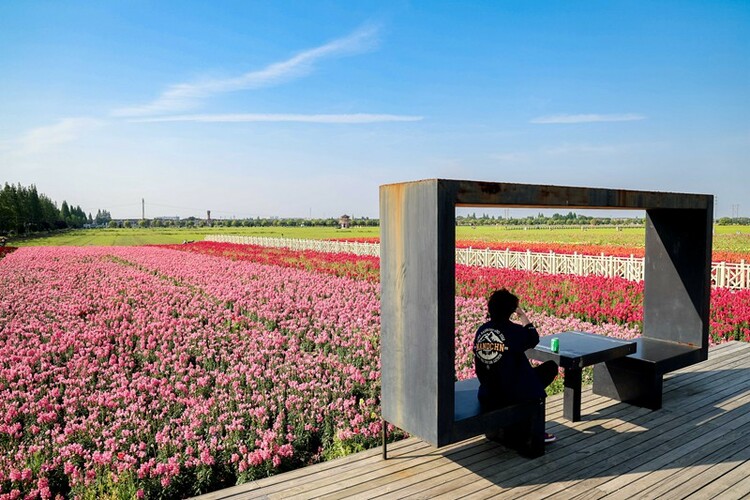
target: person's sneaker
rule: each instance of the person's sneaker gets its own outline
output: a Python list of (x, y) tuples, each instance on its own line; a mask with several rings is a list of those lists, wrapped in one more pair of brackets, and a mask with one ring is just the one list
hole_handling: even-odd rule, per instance
[(556, 437), (554, 434), (544, 432), (544, 443), (547, 444), (555, 442), (557, 438)]

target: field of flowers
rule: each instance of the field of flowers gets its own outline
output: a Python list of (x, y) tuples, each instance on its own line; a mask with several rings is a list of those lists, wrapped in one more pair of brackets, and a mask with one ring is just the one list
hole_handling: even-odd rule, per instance
[[(595, 255), (602, 255), (621, 257), (644, 257), (645, 251), (644, 244), (630, 246), (626, 245), (601, 244), (582, 242), (520, 241), (508, 240), (504, 241), (459, 239), (455, 242), (457, 248), (464, 248), (519, 251), (523, 252), (527, 251), (543, 253)], [(738, 263), (742, 261), (750, 262), (750, 253), (747, 249), (750, 244), (750, 236), (745, 234), (738, 235), (718, 235), (725, 240), (722, 246), (727, 248), (714, 249), (712, 253), (712, 261), (719, 262)], [(366, 237), (364, 238), (338, 238), (343, 240), (367, 243), (379, 243), (379, 237)]]
[(0, 494), (11, 499), (22, 493), (44, 498), (59, 492), (94, 498), (114, 490), (128, 497), (135, 495), (178, 497), (265, 475), (271, 470), (289, 468), (318, 459), (324, 448), (334, 454), (340, 434), (353, 427), (366, 438), (379, 432), (378, 418), (369, 418), (376, 407), (378, 298), (371, 283), (332, 277), (323, 280), (311, 273), (157, 249), (102, 249), (44, 248), (20, 250), (2, 260), (0, 313), (0, 451)]
[[(205, 492), (377, 445), (381, 429), (379, 395), (379, 306), (378, 259), (212, 243), (201, 243), (171, 247), (89, 248), (25, 247), (2, 258), (0, 269), (0, 498), (72, 496), (83, 498), (119, 497), (174, 498)], [(498, 286), (507, 286), (523, 296), (542, 335), (573, 328), (629, 339), (639, 334), (641, 289), (625, 281), (535, 275), (518, 271), (475, 269), (461, 266), (457, 273), (456, 375), (459, 380), (473, 375), (470, 345), (476, 326), (485, 320), (485, 293)], [(713, 331), (719, 341), (741, 333), (748, 337), (748, 297), (719, 290), (714, 297)]]
[[(640, 328), (642, 320), (643, 283), (623, 279), (594, 276), (557, 275), (507, 269), (483, 268), (458, 265), (456, 269), (457, 296), (481, 299), (487, 297), (492, 290), (503, 287), (513, 290), (521, 297), (524, 306), (537, 312), (557, 317), (571, 317), (597, 324), (611, 323)], [(374, 281), (379, 280), (379, 258), (309, 251), (298, 252), (282, 249), (208, 242), (199, 242), (191, 245), (177, 245), (169, 247), (183, 251), (219, 255), (236, 260), (262, 261), (273, 264)], [(710, 341), (715, 344), (732, 340), (750, 341), (750, 290), (713, 289), (711, 298)]]

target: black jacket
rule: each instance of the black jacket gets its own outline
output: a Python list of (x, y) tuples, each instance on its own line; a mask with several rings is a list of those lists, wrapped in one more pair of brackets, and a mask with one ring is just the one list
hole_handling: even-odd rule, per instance
[(501, 322), (488, 322), (479, 327), (475, 336), (473, 348), (476, 374), (480, 382), (479, 397), (481, 404), (490, 408), (545, 397), (546, 393), (525, 355), (525, 351), (537, 345), (539, 341), (539, 334), (532, 324), (522, 326), (508, 320)]

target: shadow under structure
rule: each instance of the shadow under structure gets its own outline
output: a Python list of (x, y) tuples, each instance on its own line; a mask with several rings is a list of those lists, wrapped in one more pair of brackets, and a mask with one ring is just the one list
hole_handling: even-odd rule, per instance
[(644, 308), (643, 332), (634, 354), (595, 367), (593, 392), (654, 410), (661, 407), (663, 374), (708, 359), (708, 343), (713, 203), (712, 195), (438, 179), (428, 179), (380, 186), (381, 260), (381, 333), (382, 419), (438, 448), (494, 430), (508, 423), (504, 412), (481, 412), (475, 397), (476, 381), (455, 381), (455, 207), (485, 207), (643, 210), (646, 214)]

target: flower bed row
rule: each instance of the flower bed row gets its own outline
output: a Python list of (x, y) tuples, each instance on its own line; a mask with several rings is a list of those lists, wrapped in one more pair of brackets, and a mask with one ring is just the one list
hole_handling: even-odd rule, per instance
[[(494, 289), (506, 287), (515, 291), (527, 307), (557, 317), (573, 317), (593, 323), (613, 323), (641, 327), (642, 320), (643, 283), (614, 278), (591, 276), (557, 275), (507, 269), (482, 268), (458, 265), (456, 269), (457, 295), (478, 298), (486, 297)], [(172, 247), (184, 251), (218, 255), (237, 260), (261, 261), (276, 265), (292, 266), (331, 274), (375, 281), (379, 280), (379, 258), (310, 251), (293, 251), (285, 249), (209, 242), (199, 242), (191, 245), (176, 245)], [(713, 289), (711, 293), (710, 342), (714, 344), (733, 340), (750, 341), (750, 290)]]
[[(0, 416), (0, 498), (69, 496), (84, 497), (185, 497), (377, 445), (381, 428), (379, 401), (379, 305), (377, 283), (300, 269), (158, 248), (36, 248), (25, 248), (5, 258), (0, 265)], [(460, 297), (457, 301), (457, 378), (473, 376), (470, 346), (476, 326), (485, 320), (484, 298)], [(542, 333), (578, 328), (621, 337), (635, 337), (638, 329), (612, 325), (591, 325), (574, 318), (563, 320), (536, 313), (533, 318)]]

